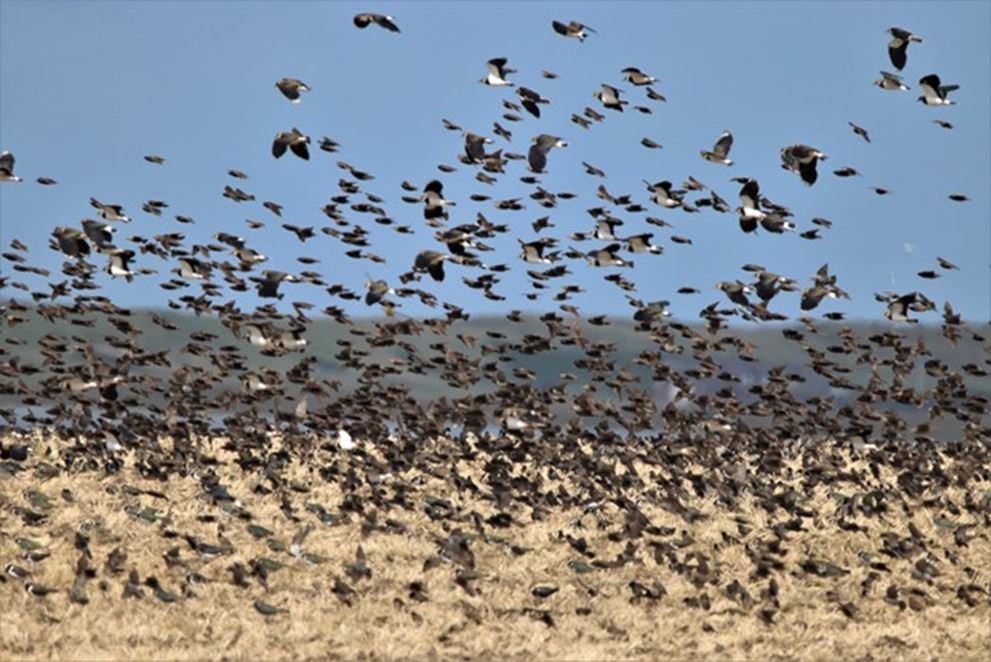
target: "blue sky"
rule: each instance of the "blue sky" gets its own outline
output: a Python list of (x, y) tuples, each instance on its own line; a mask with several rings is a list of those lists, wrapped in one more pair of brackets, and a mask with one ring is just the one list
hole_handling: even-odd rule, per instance
[[(852, 317), (879, 318), (883, 311), (873, 292), (920, 290), (939, 304), (948, 299), (968, 320), (987, 321), (991, 315), (989, 165), (991, 4), (985, 2), (553, 3), (30, 2), (3, 0), (0, 4), (0, 149), (13, 151), (23, 183), (0, 185), (0, 221), (4, 250), (15, 237), (31, 246), (31, 263), (57, 270), (62, 257), (46, 248), (51, 229), (93, 216), (89, 197), (122, 204), (134, 219), (117, 237), (183, 231), (190, 243), (206, 243), (217, 230), (239, 234), (271, 258), (265, 267), (299, 273), (298, 255), (316, 256), (325, 279), (361, 291), (366, 272), (394, 283), (419, 250), (437, 247), (418, 207), (401, 202), (400, 181), (443, 180), (447, 197), (458, 201), (449, 224), (473, 221), (477, 211), (515, 231), (491, 242), (498, 250), (484, 260), (512, 265), (496, 289), (507, 301), (489, 302), (459, 281), (482, 272), (451, 266), (445, 284), (423, 281), (423, 287), (476, 313), (553, 309), (550, 292), (534, 303), (522, 298), (530, 290), (515, 238), (535, 239), (529, 223), (548, 213), (556, 227), (543, 232), (588, 251), (595, 244), (568, 242), (567, 234), (591, 229), (595, 187), (603, 182), (613, 194), (629, 193), (676, 228), (665, 230), (646, 225), (644, 215), (613, 211), (626, 220), (624, 233), (653, 231), (665, 254), (633, 256), (636, 268), (624, 271), (644, 300), (670, 299), (674, 313), (687, 318), (722, 297), (713, 284), (747, 276), (740, 266), (757, 262), (804, 285), (825, 261), (853, 301), (825, 303), (816, 313), (842, 309)], [(755, 176), (766, 196), (792, 209), (801, 231), (818, 215), (835, 223), (820, 242), (786, 236), (742, 235), (735, 214), (689, 214), (650, 206), (641, 179), (681, 181), (690, 174), (738, 205), (736, 176)], [(464, 146), (459, 134), (442, 129), (441, 117), (496, 140), (496, 147), (525, 154), (531, 137), (540, 133), (560, 135), (571, 145), (553, 152), (542, 186), (579, 195), (548, 211), (526, 198), (527, 210), (506, 213), (467, 198), (478, 191), (499, 199), (528, 196), (524, 162), (513, 162), (492, 188), (474, 181), (475, 170), (456, 161)], [(372, 233), (372, 251), (388, 259), (387, 266), (349, 259), (340, 243), (322, 234), (302, 245), (279, 224), (329, 225), (319, 210), (337, 191), (339, 159), (377, 176), (362, 188), (383, 197), (393, 219), (416, 228), (416, 235), (400, 235), (362, 214), (346, 213)], [(516, 95), (479, 84), (489, 57), (508, 56), (516, 81), (550, 98), (541, 118), (507, 123), (501, 101)], [(174, 266), (144, 254), (135, 265), (157, 268), (160, 274), (126, 283), (101, 274), (104, 293), (124, 305), (164, 305), (170, 294), (157, 286)], [(572, 301), (585, 311), (629, 315), (622, 292), (601, 279), (608, 272), (575, 261), (568, 280), (588, 290)], [(925, 40), (911, 46), (904, 74), (912, 92), (884, 92), (871, 84), (880, 69), (889, 70), (886, 27), (908, 28)], [(779, 148), (801, 141), (829, 154), (812, 189), (779, 167)], [(271, 158), (271, 138), (295, 125), (314, 138), (311, 161)], [(950, 109), (929, 108), (917, 102), (919, 77), (932, 73), (961, 86)], [(592, 96), (601, 83), (616, 84), (631, 102), (652, 106), (653, 114), (607, 112)], [(622, 82), (620, 69), (633, 65), (657, 77), (668, 104), (646, 102), (643, 90)], [(728, 169), (699, 159), (724, 128), (734, 131), (733, 166)], [(403, 34), (354, 27), (350, 19), (359, 10), (392, 14)], [(299, 77), (314, 89), (299, 105), (290, 104), (273, 86), (283, 76)], [(554, 34), (550, 20), (579, 20), (599, 31), (583, 43)], [(313, 285), (287, 286), (285, 303), (306, 299), (321, 306), (341, 304)], [(585, 131), (568, 120), (587, 105), (606, 113), (607, 120)], [(915, 272), (936, 268), (937, 255), (961, 266), (937, 281), (921, 280)], [(238, 185), (257, 196), (257, 202), (236, 204), (220, 196), (225, 184)], [(772, 302), (771, 309), (797, 316), (798, 295), (785, 293)], [(172, 205), (160, 219), (141, 212), (141, 203), (160, 198)], [(321, 153), (314, 144), (326, 134), (343, 144), (338, 154)], [(511, 145), (492, 135), (493, 120), (514, 131)], [(263, 199), (285, 205), (282, 221), (260, 206)], [(582, 160), (606, 170), (605, 181), (585, 175)], [(849, 120), (870, 130), (870, 146), (851, 132)], [(832, 169), (853, 166), (864, 176), (838, 179)], [(251, 175), (244, 183), (225, 175), (232, 167)], [(402, 309), (412, 315), (428, 311), (409, 299)], [(165, 166), (147, 164), (143, 154), (164, 155)], [(644, 136), (664, 144), (660, 151), (641, 147)], [(244, 218), (262, 220), (268, 227), (249, 231)], [(33, 183), (39, 175), (59, 180), (53, 188)], [(691, 246), (672, 244), (670, 234), (691, 237)], [(196, 225), (177, 224), (174, 214), (192, 215)], [(930, 123), (936, 117), (954, 123), (952, 132)], [(674, 293), (688, 284), (703, 292), (689, 296)], [(953, 192), (972, 198), (962, 205), (946, 199)], [(459, 166), (451, 175), (436, 170), (441, 163)], [(540, 77), (543, 68), (560, 74), (556, 81)], [(238, 295), (244, 307), (257, 303), (253, 296)], [(37, 288), (40, 279), (12, 274)], [(891, 189), (881, 198), (869, 186)]]

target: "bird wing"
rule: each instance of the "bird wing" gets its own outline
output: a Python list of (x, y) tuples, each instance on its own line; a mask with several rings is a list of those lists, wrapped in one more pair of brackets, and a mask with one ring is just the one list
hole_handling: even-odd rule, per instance
[(731, 133), (727, 131), (722, 134), (716, 142), (712, 151), (717, 155), (724, 158), (727, 157), (731, 149), (733, 142), (733, 137)]

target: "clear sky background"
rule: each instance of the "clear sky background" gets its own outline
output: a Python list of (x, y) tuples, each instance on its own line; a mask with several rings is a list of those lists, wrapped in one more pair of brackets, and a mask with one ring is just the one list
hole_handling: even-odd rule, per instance
[[(533, 303), (515, 237), (535, 239), (530, 222), (549, 213), (556, 226), (542, 233), (562, 238), (593, 226), (584, 209), (604, 203), (593, 195), (600, 182), (615, 194), (629, 193), (676, 228), (665, 231), (617, 208), (625, 233), (653, 231), (665, 254), (632, 256), (637, 267), (624, 271), (644, 300), (669, 299), (676, 315), (690, 317), (721, 296), (713, 284), (746, 276), (740, 266), (755, 262), (807, 286), (814, 271), (826, 261), (853, 301), (825, 303), (816, 313), (842, 309), (854, 317), (880, 318), (884, 308), (873, 292), (920, 290), (941, 305), (947, 299), (971, 321), (988, 321), (991, 310), (989, 210), (991, 6), (988, 2), (483, 3), (479, 2), (34, 2), (4, 0), (0, 2), (0, 149), (14, 152), (23, 184), (0, 184), (0, 223), (4, 250), (15, 237), (31, 246), (31, 263), (57, 270), (63, 258), (46, 247), (51, 229), (94, 216), (89, 197), (123, 205), (135, 222), (119, 228), (118, 245), (128, 236), (184, 232), (188, 243), (207, 243), (217, 230), (239, 234), (271, 259), (263, 266), (293, 272), (311, 268), (359, 292), (367, 273), (394, 283), (421, 249), (438, 248), (418, 206), (402, 203), (399, 184), (440, 178), (454, 201), (450, 225), (474, 220), (477, 211), (515, 231), (490, 243), (499, 250), (483, 259), (513, 266), (496, 288), (508, 301), (489, 302), (459, 281), (482, 272), (450, 266), (445, 284), (424, 280), (423, 287), (476, 313), (554, 309), (548, 294)], [(818, 215), (836, 223), (822, 241), (739, 231), (736, 215), (661, 209), (649, 204), (641, 179), (682, 181), (692, 174), (736, 207), (735, 175), (756, 177), (765, 196), (794, 210), (800, 232)], [(441, 127), (441, 117), (496, 140), (494, 147), (525, 154), (532, 136), (550, 132), (571, 144), (553, 152), (542, 186), (579, 195), (549, 211), (526, 198), (527, 210), (510, 212), (467, 199), (475, 191), (500, 199), (527, 196), (525, 162), (512, 161), (495, 187), (475, 182), (475, 169), (457, 163), (463, 139)], [(330, 225), (319, 209), (338, 191), (339, 159), (377, 176), (362, 187), (384, 198), (392, 218), (416, 228), (416, 235), (401, 235), (343, 207), (349, 219), (371, 230), (372, 251), (388, 259), (387, 266), (346, 258), (342, 244), (322, 234), (302, 245), (279, 224)], [(501, 101), (516, 98), (510, 90), (479, 85), (487, 59), (505, 55), (519, 72), (510, 78), (550, 98), (541, 118), (507, 123)], [(100, 274), (105, 293), (122, 305), (162, 306), (172, 294), (157, 287), (174, 265), (143, 254), (135, 265), (157, 268), (160, 275), (124, 283)], [(600, 278), (608, 272), (575, 261), (568, 280), (587, 289), (573, 301), (585, 311), (630, 315), (621, 291)], [(904, 75), (911, 92), (887, 92), (871, 85), (881, 69), (890, 70), (885, 30), (892, 25), (910, 29), (925, 40), (910, 47)], [(780, 168), (779, 148), (802, 141), (829, 154), (812, 189)], [(313, 137), (311, 161), (270, 155), (273, 135), (294, 125)], [(919, 77), (932, 73), (962, 88), (951, 95), (960, 105), (936, 109), (917, 103)], [(621, 88), (632, 103), (652, 106), (653, 115), (606, 111), (592, 96), (605, 81)], [(630, 65), (653, 75), (669, 103), (647, 102), (643, 90), (622, 82), (620, 70)], [(735, 132), (731, 169), (703, 161), (699, 156), (725, 128)], [(392, 14), (403, 34), (354, 27), (350, 19), (359, 10)], [(584, 44), (553, 33), (550, 20), (578, 20), (598, 30)], [(273, 86), (283, 76), (299, 77), (313, 88), (300, 105), (291, 105)], [(342, 303), (313, 285), (286, 286), (286, 302), (308, 299), (320, 307)], [(961, 266), (937, 281), (921, 280), (915, 272), (935, 268), (938, 255)], [(588, 105), (608, 115), (587, 131), (568, 121)], [(220, 195), (226, 183), (256, 194), (257, 202), (236, 204)], [(785, 293), (773, 301), (771, 309), (797, 316), (798, 295)], [(140, 211), (147, 199), (163, 199), (171, 205), (160, 219)], [(338, 154), (322, 153), (315, 145), (325, 134), (343, 144)], [(492, 135), (493, 120), (514, 131), (511, 145)], [(605, 181), (584, 174), (583, 159), (607, 171)], [(266, 199), (286, 206), (282, 221), (260, 206)], [(864, 176), (840, 179), (831, 171), (844, 165), (857, 168)], [(870, 130), (870, 145), (851, 132), (848, 120)], [(322, 259), (314, 268), (294, 262), (300, 254)], [(225, 175), (232, 167), (251, 175), (244, 183)], [(142, 161), (151, 152), (168, 159), (163, 167)], [(428, 311), (409, 299), (402, 309), (413, 315)], [(670, 243), (671, 233), (693, 238), (690, 246)], [(644, 136), (663, 144), (661, 151), (641, 147)], [(262, 220), (268, 227), (249, 231), (244, 218)], [(704, 291), (699, 296), (674, 293), (689, 284)], [(38, 175), (59, 180), (53, 188), (34, 183)], [(174, 214), (194, 216), (195, 226), (176, 223)], [(936, 117), (954, 123), (952, 132), (931, 123)], [(2, 269), (37, 288), (42, 280), (17, 274)], [(950, 193), (966, 194), (971, 202), (950, 202)], [(441, 162), (459, 167), (449, 175), (437, 170)], [(542, 68), (559, 73), (557, 81), (540, 77)], [(889, 188), (892, 194), (879, 198), (869, 187)], [(238, 295), (244, 307), (258, 302), (253, 296)], [(597, 241), (574, 245), (588, 251)], [(364, 303), (347, 309), (364, 314)]]

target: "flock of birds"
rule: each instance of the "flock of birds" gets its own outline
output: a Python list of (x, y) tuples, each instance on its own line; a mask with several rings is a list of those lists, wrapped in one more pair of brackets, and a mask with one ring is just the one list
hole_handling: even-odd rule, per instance
[[(621, 496), (632, 478), (615, 472), (634, 458), (675, 468), (673, 478), (654, 486), (665, 505), (683, 514), (679, 484), (688, 476), (679, 454), (691, 453), (720, 465), (710, 477), (690, 477), (697, 491), (748, 491), (797, 513), (802, 501), (759, 488), (781, 469), (781, 454), (805, 452), (810, 463), (816, 444), (844, 444), (870, 461), (912, 476), (925, 458), (934, 474), (942, 461), (965, 463), (988, 480), (987, 396), (972, 392), (972, 384), (987, 379), (987, 361), (959, 366), (936, 357), (922, 340), (911, 341), (893, 324), (864, 339), (843, 328), (840, 342), (823, 351), (814, 339), (827, 332), (809, 315), (825, 300), (849, 298), (826, 264), (816, 270), (808, 287), (756, 264), (744, 265), (749, 279), (716, 283), (725, 299), (701, 310), (702, 327), (670, 320), (667, 300), (642, 301), (621, 269), (664, 252), (653, 231), (622, 232), (633, 216), (658, 209), (682, 213), (737, 213), (741, 231), (777, 234), (799, 230), (789, 207), (767, 199), (755, 178), (740, 176), (737, 207), (691, 175), (680, 184), (646, 181), (643, 200), (596, 185), (591, 229), (569, 235), (570, 246), (542, 232), (555, 226), (548, 215), (532, 222), (533, 237), (517, 237), (534, 301), (548, 292), (564, 314), (548, 312), (537, 319), (546, 332), (514, 338), (493, 330), (480, 337), (448, 332), (470, 317), (460, 305), (441, 301), (428, 288), (456, 267), (467, 287), (500, 302), (499, 275), (512, 267), (483, 259), (491, 240), (524, 226), (492, 222), (480, 211), (473, 222), (448, 223), (463, 202), (446, 198), (442, 179), (403, 184), (402, 201), (417, 206), (439, 246), (410, 256), (409, 269), (392, 281), (369, 277), (362, 292), (324, 279), (313, 257), (302, 256), (300, 273), (271, 269), (255, 241), (220, 231), (209, 242), (189, 244), (181, 231), (118, 240), (118, 230), (134, 220), (122, 204), (89, 199), (95, 217), (53, 229), (51, 248), (62, 257), (61, 276), (34, 290), (16, 274), (51, 277), (49, 269), (29, 263), (27, 246), (14, 238), (3, 258), (15, 273), (0, 278), (0, 285), (23, 292), (0, 308), (4, 339), (0, 348), (0, 413), (11, 434), (0, 441), (0, 466), (11, 472), (30, 457), (32, 428), (67, 438), (63, 464), (118, 471), (123, 453), (131, 453), (144, 477), (159, 478), (202, 471), (201, 438), (219, 435), (230, 440), (245, 471), (261, 473), (275, 490), (291, 489), (280, 474), (286, 462), (267, 451), (272, 434), (284, 435), (297, 449), (328, 436), (370, 475), (398, 475), (421, 464), (426, 440), (453, 437), (466, 457), (485, 450), (492, 458), (485, 478), (502, 506), (534, 502), (534, 483), (513, 477), (513, 466), (554, 466), (580, 477), (567, 501), (588, 504), (610, 499), (632, 514), (638, 506)], [(800, 348), (817, 377), (851, 398), (818, 397), (802, 402), (790, 391), (804, 376), (774, 366), (743, 394), (717, 358), (726, 352), (752, 362), (754, 347), (734, 333), (726, 320), (788, 320), (770, 305), (781, 292), (800, 293), (801, 325), (781, 328), (782, 341)], [(200, 331), (174, 343), (184, 357), (144, 347), (132, 313), (101, 294), (101, 260), (110, 278), (150, 278), (163, 263), (172, 275), (159, 286), (180, 295), (168, 307), (215, 318), (231, 331), (228, 338)], [(571, 301), (583, 288), (565, 280), (574, 264), (608, 271), (604, 278), (625, 293), (636, 328), (653, 345), (635, 358), (655, 382), (671, 384), (677, 397), (663, 407), (627, 366), (615, 362), (616, 343), (589, 340), (582, 322), (601, 328), (613, 323), (603, 315), (584, 318)], [(340, 190), (321, 210), (330, 223), (320, 228), (283, 223), (282, 228), (301, 244), (320, 239), (340, 242), (349, 258), (381, 264), (386, 260), (373, 253), (361, 217), (405, 235), (422, 230), (394, 221), (383, 198), (361, 187), (375, 176), (340, 160)], [(561, 137), (545, 132), (533, 137), (524, 154), (508, 151), (514, 133), (496, 121), (490, 138), (443, 119), (443, 125), (463, 139), (461, 162), (484, 185), (492, 185), (523, 161), (532, 201), (549, 211), (578, 193), (546, 191), (540, 180), (556, 150), (569, 148)], [(352, 331), (334, 359), (357, 378), (353, 392), (338, 392), (339, 383), (316, 379), (306, 332), (315, 303), (295, 300), (289, 314), (274, 304), (300, 283), (322, 288), (329, 296), (386, 313), (369, 329), (358, 328), (341, 305), (328, 305), (320, 312)], [(550, 99), (514, 81), (507, 57), (489, 59), (481, 84), (514, 91), (502, 102), (506, 123), (537, 119)], [(563, 346), (580, 348), (580, 359), (553, 384), (537, 384), (532, 371), (513, 365), (520, 356), (539, 355)], [(571, 122), (586, 129), (627, 108), (652, 113), (614, 85), (604, 84), (594, 96), (600, 104), (572, 114)], [(908, 323), (937, 306), (920, 291), (877, 294), (891, 323)], [(827, 153), (808, 144), (781, 147), (781, 166), (812, 187)], [(966, 327), (949, 302), (943, 305), (941, 333), (951, 348), (972, 341), (988, 356), (987, 338)], [(275, 133), (271, 156), (311, 160), (312, 136), (293, 126)], [(17, 326), (45, 319), (47, 332), (37, 341), (44, 364), (24, 362), (18, 354)], [(459, 395), (420, 402), (404, 375), (436, 374)], [(898, 72), (907, 65), (907, 48), (923, 40), (907, 30), (890, 28), (889, 60)], [(930, 73), (919, 80), (926, 106), (945, 107), (956, 88)], [(653, 75), (631, 66), (619, 72), (628, 84), (645, 90), (645, 103), (664, 102)], [(734, 135), (726, 130), (700, 158), (730, 168)], [(288, 371), (248, 367), (248, 346), (268, 357), (300, 357)], [(365, 12), (353, 18), (354, 26), (402, 34), (394, 17)], [(222, 192), (234, 204), (256, 202), (237, 169)], [(596, 32), (580, 22), (552, 22), (553, 33), (583, 42)], [(419, 320), (396, 313), (402, 300), (412, 298), (444, 314)], [(312, 91), (304, 81), (286, 77), (274, 85), (291, 104)], [(16, 195), (15, 158), (7, 151), (0, 158), (4, 195)], [(956, 420), (959, 431), (951, 443), (939, 445), (929, 432), (942, 419)], [(245, 311), (223, 296), (250, 290), (271, 303)], [(101, 340), (82, 340), (74, 329), (94, 326), (99, 319), (113, 327)], [(876, 85), (887, 92), (909, 90), (898, 74), (883, 72)], [(747, 454), (758, 457), (764, 475), (741, 474), (738, 461)], [(424, 353), (410, 342), (425, 332), (444, 338)], [(185, 332), (163, 316), (150, 312), (151, 321), (169, 335)], [(814, 241), (832, 222), (818, 217), (801, 236)], [(691, 354), (696, 367), (677, 372), (665, 358)], [(926, 413), (925, 421), (911, 426), (899, 414), (905, 407)], [(150, 199), (140, 209), (161, 218), (169, 203)], [(362, 443), (383, 449), (385, 467), (361, 452)], [(493, 200), (496, 210), (519, 211), (523, 200)], [(316, 144), (325, 153), (339, 152), (341, 145), (327, 136)], [(929, 381), (925, 389), (909, 384), (920, 369)], [(283, 205), (266, 200), (264, 207), (280, 219)], [(167, 168), (166, 158), (149, 153), (147, 163)], [(648, 214), (645, 223), (663, 229), (671, 224)], [(602, 179), (604, 171), (584, 162), (588, 176)], [(869, 144), (869, 131), (851, 122), (851, 129)], [(579, 440), (592, 441), (597, 453), (587, 457)], [(972, 507), (987, 522), (991, 503)], [(399, 352), (387, 361), (376, 357), (382, 348)], [(870, 373), (864, 384), (850, 375), (857, 369)], [(831, 310), (822, 317), (840, 323), (844, 314)], [(506, 319), (520, 323), (524, 315), (512, 309)], [(476, 193), (471, 202), (492, 201), (488, 194)], [(672, 235), (671, 243), (692, 243), (689, 237)], [(957, 268), (940, 257), (940, 270)], [(204, 479), (207, 492), (223, 488)], [(196, 283), (198, 294), (180, 294)], [(491, 149), (498, 137), (507, 149)], [(157, 440), (172, 439), (167, 452)], [(265, 224), (249, 219), (252, 231)]]

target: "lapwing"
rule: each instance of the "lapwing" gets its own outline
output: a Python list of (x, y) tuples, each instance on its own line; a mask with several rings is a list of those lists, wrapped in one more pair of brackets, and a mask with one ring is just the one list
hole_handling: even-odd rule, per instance
[(291, 78), (283, 78), (274, 84), (283, 95), (293, 103), (299, 103), (301, 100), (301, 93), (308, 92), (312, 89), (299, 79)]
[(780, 149), (782, 168), (797, 173), (806, 185), (811, 186), (816, 182), (818, 176), (816, 168), (818, 161), (828, 159), (827, 155), (815, 148), (802, 144), (797, 144)]
[(272, 145), (272, 154), (277, 160), (289, 149), (298, 157), (304, 160), (309, 160), (309, 154), (308, 145), (311, 139), (293, 126), (291, 131), (278, 133), (275, 138)]
[(905, 67), (907, 60), (907, 49), (909, 44), (913, 42), (917, 43), (921, 43), (922, 39), (916, 35), (906, 30), (897, 27), (893, 27), (886, 30), (892, 37), (888, 47), (888, 51), (890, 59), (894, 67), (900, 71)]
[(520, 98), (522, 106), (532, 115), (537, 118), (541, 117), (540, 105), (550, 104), (550, 100), (531, 89), (522, 86), (516, 89), (516, 95)]
[(427, 273), (436, 281), (441, 282), (445, 279), (444, 264), (445, 260), (447, 260), (452, 256), (431, 250), (421, 251), (416, 257), (414, 264), (413, 271), (419, 273)]
[(658, 81), (655, 77), (646, 74), (636, 67), (626, 67), (621, 72), (625, 81), (635, 86), (646, 86)]
[(106, 220), (126, 222), (131, 222), (131, 218), (125, 214), (121, 205), (107, 204), (102, 203), (96, 199), (91, 197), (90, 202), (91, 206), (98, 210), (98, 215)]
[(396, 25), (392, 16), (373, 13), (359, 13), (353, 17), (353, 24), (360, 29), (364, 29), (373, 23), (391, 32), (400, 33), (400, 28)]
[(905, 84), (899, 75), (888, 72), (882, 70), (880, 73), (882, 77), (874, 81), (874, 84), (882, 89), (890, 91), (906, 91), (911, 88)]
[(552, 29), (559, 34), (566, 37), (575, 38), (582, 42), (588, 37), (588, 33), (597, 33), (594, 29), (579, 22), (575, 21), (570, 21), (566, 24), (556, 20), (552, 20)]
[(8, 151), (0, 152), (0, 182), (21, 182), (22, 178), (15, 175), (14, 172), (14, 167), (15, 159), (12, 153)]
[(956, 102), (949, 100), (947, 96), (949, 92), (959, 89), (960, 86), (955, 84), (947, 85), (942, 85), (939, 76), (935, 74), (930, 74), (920, 79), (919, 84), (923, 92), (923, 96), (919, 96), (918, 100), (928, 106), (940, 106), (955, 105)]
[(731, 166), (734, 162), (728, 156), (733, 144), (733, 136), (731, 132), (726, 129), (719, 137), (714, 145), (712, 151), (702, 150), (700, 153), (705, 160), (715, 163)]
[(654, 233), (643, 233), (624, 238), (627, 243), (627, 251), (635, 253), (640, 253), (663, 254), (663, 247), (650, 243)]
[(508, 81), (507, 76), (512, 73), (516, 73), (516, 69), (511, 69), (506, 66), (508, 61), (506, 57), (498, 57), (487, 60), (487, 65), (488, 73), (479, 82), (491, 86), (514, 86), (512, 82)]
[(658, 205), (667, 208), (673, 208), (682, 207), (684, 203), (682, 197), (686, 193), (682, 190), (676, 190), (672, 188), (672, 183), (667, 180), (662, 181), (652, 184), (644, 179), (643, 181), (651, 195), (651, 201)]
[(556, 148), (567, 147), (568, 143), (559, 137), (547, 134), (541, 134), (532, 138), (532, 143), (529, 149), (527, 157), (528, 165), (530, 171), (536, 173), (543, 173), (546, 167), (548, 155), (551, 149)]
[(596, 267), (609, 267), (613, 266), (630, 267), (634, 266), (633, 262), (624, 259), (616, 254), (621, 250), (621, 246), (618, 242), (602, 248), (591, 251), (585, 255), (589, 264)]
[(546, 254), (545, 256), (544, 251), (557, 245), (556, 239), (551, 238), (544, 238), (530, 242), (525, 242), (521, 239), (517, 239), (521, 246), (522, 250), (520, 257), (526, 262), (532, 264), (551, 264), (556, 261), (557, 252)]
[(447, 200), (443, 196), (443, 184), (438, 180), (431, 180), (424, 188), (423, 193), (418, 200), (424, 202), (424, 217), (427, 221), (440, 218), (447, 219), (448, 215), (447, 208), (456, 204), (454, 201)]
[(601, 90), (592, 95), (601, 101), (602, 104), (607, 108), (621, 112), (623, 111), (623, 105), (628, 105), (628, 101), (620, 99), (621, 90), (607, 84), (601, 84)]
[(61, 252), (67, 256), (76, 258), (83, 257), (90, 254), (90, 248), (85, 233), (77, 229), (58, 226), (53, 230), (52, 235), (55, 239), (55, 244)]
[(469, 132), (464, 132), (465, 152), (470, 162), (475, 164), (482, 163), (485, 159), (486, 155), (485, 150), (485, 145), (493, 143), (492, 139)]

